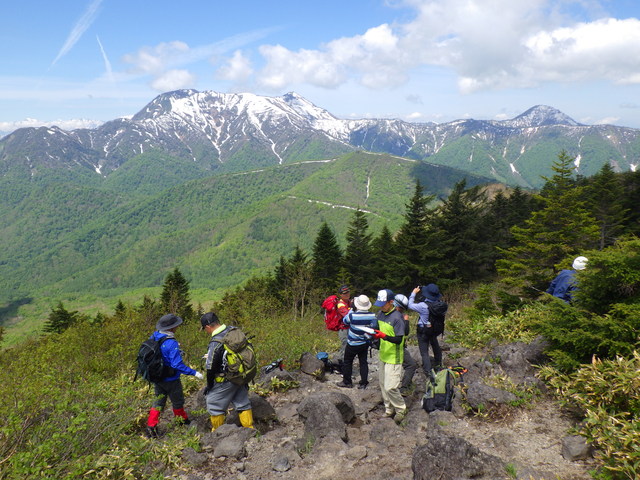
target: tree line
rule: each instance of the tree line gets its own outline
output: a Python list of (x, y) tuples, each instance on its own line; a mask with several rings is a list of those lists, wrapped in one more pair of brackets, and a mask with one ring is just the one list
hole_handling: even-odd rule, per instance
[(609, 164), (605, 164), (597, 174), (588, 178), (574, 175), (574, 159), (562, 151), (552, 166), (553, 176), (549, 177), (540, 192), (529, 192), (520, 188), (492, 193), (481, 186), (467, 187), (465, 179), (456, 183), (448, 197), (437, 203), (434, 195), (425, 194), (422, 184), (417, 180), (413, 195), (407, 204), (403, 222), (398, 231), (392, 233), (386, 225), (376, 234), (370, 231), (366, 213), (361, 210), (354, 211), (345, 238), (345, 248), (341, 247), (335, 233), (325, 221), (319, 229), (311, 253), (296, 247), (290, 258), (281, 257), (272, 275), (265, 279), (282, 300), (299, 312), (315, 290), (334, 292), (340, 284), (349, 284), (355, 292), (370, 295), (385, 287), (406, 293), (417, 285), (434, 282), (446, 288), (500, 280), (512, 293), (532, 299), (545, 290), (550, 280), (572, 257), (592, 249), (603, 250), (625, 236), (637, 236), (640, 232), (640, 172), (615, 173)]

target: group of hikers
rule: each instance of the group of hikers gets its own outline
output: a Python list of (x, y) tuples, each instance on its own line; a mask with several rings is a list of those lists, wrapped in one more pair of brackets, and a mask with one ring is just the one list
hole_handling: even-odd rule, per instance
[[(448, 306), (435, 283), (424, 286), (415, 286), (408, 298), (389, 289), (380, 290), (373, 305), (380, 308), (377, 313), (371, 313), (372, 303), (368, 296), (361, 294), (352, 299), (347, 284), (340, 287), (337, 295), (329, 296), (323, 303), (327, 328), (338, 332), (341, 344), (338, 355), (342, 358), (342, 380), (337, 385), (343, 388), (353, 388), (353, 362), (358, 357), (360, 378), (358, 388), (367, 389), (369, 374), (367, 356), (370, 348), (379, 349), (379, 382), (385, 409), (384, 414), (400, 424), (407, 414), (407, 407), (403, 397), (410, 394), (413, 377), (417, 370), (417, 362), (406, 349), (406, 339), (409, 334), (409, 309), (418, 313), (417, 336), (423, 371), (428, 381), (435, 382), (434, 374), (442, 368), (442, 350), (437, 339), (444, 331), (444, 321)], [(184, 424), (189, 424), (190, 420), (184, 408), (185, 401), (180, 375), (191, 375), (201, 380), (206, 379), (206, 386), (203, 391), (213, 431), (224, 423), (229, 405), (233, 403), (242, 427), (253, 428), (253, 416), (248, 383), (254, 377), (245, 371), (240, 382), (230, 374), (230, 366), (236, 350), (230, 346), (229, 338), (240, 339), (241, 346), (253, 356), (253, 349), (237, 327), (224, 325), (213, 311), (201, 316), (201, 328), (210, 337), (205, 360), (206, 374), (201, 373), (185, 364), (174, 333), (184, 320), (175, 314), (166, 314), (159, 319), (154, 332), (146, 343), (151, 353), (142, 361), (142, 346), (138, 359), (138, 374), (149, 367), (147, 362), (155, 352), (160, 360), (160, 370), (153, 378), (146, 369), (145, 378), (153, 383), (155, 397), (147, 419), (146, 434), (153, 438), (160, 436), (157, 427), (161, 413), (169, 399), (172, 404), (174, 416)], [(549, 286), (546, 292), (570, 303), (577, 288), (575, 276), (577, 271), (585, 269), (589, 259), (581, 256), (575, 259), (571, 269), (561, 271)], [(435, 363), (432, 364), (429, 352), (431, 346)], [(253, 357), (252, 369), (257, 368)]]
[[(416, 286), (408, 298), (389, 289), (380, 290), (373, 305), (380, 308), (377, 313), (371, 313), (372, 303), (367, 295), (359, 295), (352, 299), (348, 285), (341, 286), (337, 295), (330, 296), (323, 303), (327, 328), (338, 332), (341, 343), (339, 354), (342, 358), (342, 381), (336, 385), (343, 388), (353, 388), (352, 377), (354, 359), (358, 357), (360, 377), (358, 388), (365, 389), (368, 385), (368, 365), (367, 356), (370, 348), (379, 349), (379, 382), (385, 409), (384, 415), (399, 423), (407, 416), (407, 407), (403, 396), (410, 393), (413, 377), (417, 369), (417, 362), (406, 349), (406, 339), (409, 334), (409, 309), (418, 313), (417, 334), (422, 367), (427, 379), (434, 382), (434, 372), (442, 368), (442, 351), (437, 338), (444, 332), (444, 319), (448, 306), (443, 300), (438, 285), (432, 283), (425, 286)], [(429, 346), (433, 350), (434, 364), (430, 360)]]
[(159, 353), (162, 359), (162, 371), (157, 378), (151, 378), (154, 388), (155, 398), (149, 412), (146, 429), (147, 435), (152, 438), (157, 438), (159, 434), (157, 427), (160, 415), (169, 398), (172, 404), (174, 416), (183, 424), (189, 424), (190, 420), (184, 408), (185, 399), (182, 384), (180, 379), (181, 375), (191, 375), (201, 380), (206, 378), (206, 386), (203, 391), (213, 431), (224, 423), (229, 405), (233, 403), (242, 427), (253, 428), (253, 415), (248, 393), (248, 382), (233, 382), (228, 373), (229, 353), (226, 339), (238, 330), (234, 327), (223, 324), (213, 311), (203, 315), (200, 320), (201, 328), (210, 338), (205, 360), (206, 375), (184, 364), (178, 341), (174, 338), (177, 328), (183, 323), (183, 319), (174, 314), (168, 314), (161, 317), (156, 324), (156, 330), (149, 340), (157, 342)]

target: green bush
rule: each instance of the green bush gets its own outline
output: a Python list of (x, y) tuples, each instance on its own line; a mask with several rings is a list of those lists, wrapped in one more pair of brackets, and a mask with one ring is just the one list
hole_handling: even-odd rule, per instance
[(597, 455), (602, 461), (603, 465), (600, 477), (607, 479), (640, 479), (640, 417), (640, 355), (636, 350), (629, 358), (619, 357), (609, 360), (594, 360), (570, 375), (565, 375), (549, 367), (542, 370), (541, 375), (551, 385), (564, 403), (577, 408), (584, 414), (585, 421), (580, 432), (588, 441), (598, 448)]
[(473, 315), (464, 316), (453, 318), (447, 324), (451, 335), (450, 340), (468, 348), (480, 348), (488, 345), (493, 342), (506, 343), (519, 341), (526, 342), (532, 341), (537, 334), (530, 329), (531, 318), (538, 317), (543, 308), (539, 303), (525, 306), (518, 310), (512, 311), (504, 315), (496, 314), (485, 316), (477, 313)]
[(579, 289), (576, 295), (577, 303), (587, 310), (599, 314), (609, 313), (615, 304), (635, 304), (640, 303), (640, 239), (634, 238), (620, 241), (615, 245), (600, 251), (592, 251), (585, 254), (589, 259), (587, 268), (579, 273)]

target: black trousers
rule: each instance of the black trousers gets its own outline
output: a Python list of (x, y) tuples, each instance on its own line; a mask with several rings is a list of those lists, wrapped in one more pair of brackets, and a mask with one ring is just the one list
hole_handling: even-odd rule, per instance
[(437, 335), (418, 335), (418, 343), (423, 365), (423, 369), (428, 379), (432, 368), (429, 352), (429, 345), (433, 350), (434, 360), (436, 365), (442, 365), (442, 351), (437, 338)]
[(343, 382), (346, 384), (352, 384), (353, 363), (356, 356), (358, 356), (360, 373), (360, 384), (364, 385), (368, 384), (368, 367), (367, 356), (369, 348), (369, 344), (357, 345), (351, 345), (347, 344), (345, 349), (344, 360), (342, 371), (343, 375)]

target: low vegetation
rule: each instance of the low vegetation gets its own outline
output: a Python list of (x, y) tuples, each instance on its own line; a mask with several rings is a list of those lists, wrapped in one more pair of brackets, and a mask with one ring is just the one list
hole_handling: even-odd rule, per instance
[[(337, 350), (337, 336), (324, 328), (319, 306), (323, 297), (342, 283), (350, 283), (355, 293), (375, 294), (376, 289), (390, 287), (408, 293), (415, 285), (438, 281), (450, 304), (448, 326), (452, 341), (477, 350), (494, 343), (527, 342), (541, 334), (547, 341), (549, 363), (540, 372), (562, 401), (586, 419), (578, 432), (595, 445), (602, 465), (594, 475), (607, 480), (639, 478), (640, 472), (638, 414), (640, 349), (640, 242), (634, 215), (621, 205), (615, 212), (605, 210), (610, 201), (596, 202), (612, 189), (606, 169), (592, 182), (568, 178), (570, 160), (561, 155), (555, 167), (556, 174), (538, 196), (514, 192), (515, 198), (483, 199), (479, 189), (456, 183), (448, 198), (436, 206), (418, 182), (399, 230), (394, 235), (385, 225), (373, 236), (365, 214), (357, 209), (345, 227), (346, 247), (342, 249), (332, 229), (324, 222), (309, 254), (299, 245), (267, 275), (252, 276), (205, 307), (193, 298), (188, 279), (174, 266), (166, 276), (161, 292), (147, 292), (133, 301), (119, 302), (110, 309), (93, 315), (67, 309), (61, 301), (53, 305), (45, 326), (46, 334), (0, 351), (0, 402), (6, 409), (0, 420), (0, 480), (30, 478), (72, 479), (133, 478), (161, 478), (162, 468), (182, 469), (180, 451), (187, 446), (200, 449), (196, 430), (173, 424), (162, 442), (150, 442), (141, 434), (151, 399), (150, 388), (141, 381), (133, 382), (135, 356), (140, 343), (153, 331), (157, 319), (168, 311), (179, 312), (186, 320), (177, 333), (187, 363), (198, 369), (207, 342), (197, 320), (210, 306), (225, 322), (241, 326), (251, 338), (262, 366), (282, 357), (287, 368), (295, 367), (302, 353)], [(589, 257), (588, 268), (577, 275), (580, 289), (569, 305), (542, 292), (550, 278), (579, 254)], [(552, 212), (565, 202), (572, 202), (559, 227)], [(537, 391), (517, 392), (516, 408), (533, 400)], [(192, 377), (183, 379), (186, 392), (191, 394), (203, 386)], [(495, 385), (514, 390), (503, 378), (495, 377)], [(577, 240), (568, 224), (585, 233)], [(285, 390), (293, 385), (272, 385)], [(626, 196), (638, 195), (632, 187)], [(492, 236), (491, 249), (485, 243)]]

